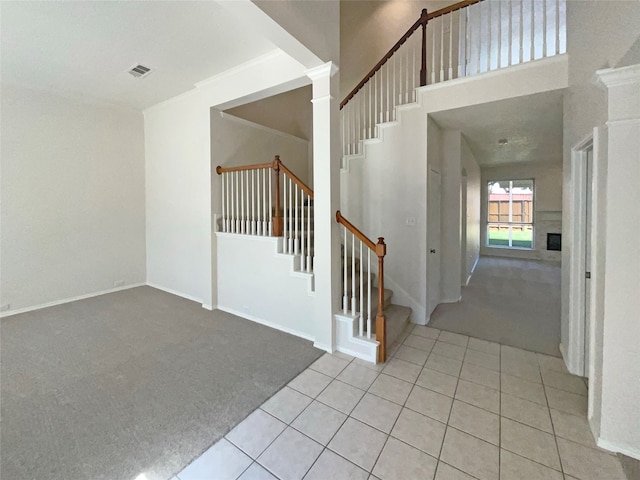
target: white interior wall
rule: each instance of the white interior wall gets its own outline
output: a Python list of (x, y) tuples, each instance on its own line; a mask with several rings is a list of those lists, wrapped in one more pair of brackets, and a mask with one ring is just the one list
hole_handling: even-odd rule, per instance
[[(282, 162), (306, 184), (309, 179), (309, 167), (308, 162), (309, 142), (305, 139), (251, 122), (211, 108), (211, 126), (212, 178), (214, 185), (214, 191), (219, 191), (219, 177), (215, 172), (215, 167), (219, 165), (225, 167), (272, 162), (276, 154), (280, 156)], [(221, 213), (219, 201), (213, 213)], [(212, 198), (219, 200), (219, 195)]]
[(461, 152), (462, 158), (462, 166), (465, 170), (466, 174), (466, 219), (462, 219), (466, 224), (466, 244), (463, 248), (465, 251), (465, 257), (462, 263), (463, 270), (462, 283), (466, 285), (472, 274), (480, 254), (480, 243), (481, 191), (481, 173), (480, 168), (463, 135)]
[[(592, 133), (594, 127), (603, 126), (607, 119), (607, 92), (597, 87), (593, 80), (596, 70), (608, 67), (621, 66), (640, 61), (638, 47), (638, 25), (640, 21), (640, 3), (629, 1), (592, 1), (588, 2), (567, 2), (567, 48), (571, 56), (569, 73), (570, 85), (564, 96), (563, 212), (567, 235), (563, 235), (562, 306), (561, 344), (565, 347), (571, 345), (569, 321), (570, 302), (575, 301), (569, 294), (571, 281), (569, 263), (573, 243), (571, 217), (571, 148)], [(589, 389), (590, 422), (593, 432), (600, 444), (614, 450), (627, 450), (627, 454), (640, 457), (637, 446), (640, 442), (631, 432), (639, 432), (637, 421), (637, 406), (629, 404), (639, 395), (632, 387), (638, 385), (639, 372), (627, 368), (634, 363), (619, 356), (637, 351), (637, 342), (628, 325), (622, 325), (629, 317), (629, 310), (622, 314), (615, 310), (632, 308), (633, 295), (620, 300), (620, 305), (614, 308), (615, 314), (605, 315), (605, 291), (615, 286), (616, 278), (623, 279), (637, 278), (637, 266), (628, 260), (612, 265), (596, 253), (595, 268), (601, 271), (605, 281), (596, 281), (592, 298), (596, 303), (592, 305), (596, 322), (601, 328), (593, 331), (591, 359), (597, 365), (592, 365)], [(629, 195), (624, 189), (617, 185), (611, 190), (600, 189), (607, 195), (599, 206), (600, 221), (604, 222), (609, 202), (616, 203)], [(606, 251), (610, 232), (600, 232), (593, 246), (595, 252)], [(599, 166), (602, 177), (599, 185), (606, 188), (608, 169), (613, 163), (606, 158), (604, 164)], [(601, 129), (599, 150), (608, 153), (607, 127)], [(628, 245), (618, 245), (619, 253), (625, 256), (633, 249)], [(632, 178), (626, 172), (623, 183)], [(634, 138), (620, 139), (623, 144)], [(605, 366), (607, 357), (614, 361)], [(612, 239), (620, 238), (617, 232)], [(611, 329), (605, 333), (605, 325)]]
[(279, 254), (282, 238), (216, 233), (217, 278), (217, 305), (220, 309), (263, 324), (312, 340), (316, 338), (313, 313), (314, 307), (314, 297), (311, 289), (312, 279), (310, 274), (294, 273), (294, 259), (292, 255)]
[(285, 133), (311, 141), (312, 137), (312, 105), (311, 100), (312, 96), (311, 85), (303, 87), (286, 92), (233, 108), (225, 112), (230, 114)]
[(462, 144), (462, 133), (458, 130), (443, 129), (441, 133), (442, 145), (441, 194), (441, 217), (440, 221), (441, 235), (441, 303), (451, 303), (459, 301), (461, 296), (461, 287), (460, 276), (462, 259), (461, 254), (461, 245), (462, 237), (460, 216), (461, 208), (462, 156), (461, 152)]
[(572, 238), (571, 197), (571, 148), (593, 133), (593, 128), (604, 124), (606, 120), (607, 101), (605, 91), (597, 87), (593, 80), (596, 70), (617, 65), (624, 58), (631, 62), (633, 55), (631, 49), (638, 40), (638, 26), (640, 22), (640, 2), (595, 0), (587, 2), (567, 1), (567, 50), (570, 54), (569, 73), (569, 86), (565, 91), (563, 103), (564, 118), (563, 125), (563, 220), (564, 227), (562, 259), (564, 267), (561, 274), (562, 325), (561, 330), (561, 344), (566, 346), (571, 344), (569, 322), (570, 283), (569, 262), (572, 246), (576, 240)]
[(10, 305), (9, 313), (110, 290), (121, 280), (125, 287), (145, 281), (145, 237), (144, 222), (145, 200), (143, 120), (141, 113), (104, 104), (93, 104), (49, 93), (2, 84), (1, 158), (2, 171), (1, 204), (1, 305)]
[(215, 271), (215, 258), (212, 254), (212, 199), (221, 194), (212, 190), (210, 109), (241, 98), (263, 97), (308, 83), (303, 65), (280, 51), (202, 83), (200, 87), (145, 111), (146, 199), (147, 265), (147, 280), (149, 284), (200, 302), (208, 308), (215, 306), (215, 286), (212, 276)]
[[(544, 163), (513, 164), (488, 168), (482, 168), (481, 185), (481, 255), (487, 255), (561, 262), (561, 251), (546, 251), (546, 239), (547, 233), (562, 233), (562, 167), (561, 163), (542, 162)], [(487, 246), (487, 230), (486, 232), (488, 194), (486, 186), (489, 181), (496, 180), (508, 180), (511, 179), (534, 179), (534, 244), (533, 249), (515, 249)]]

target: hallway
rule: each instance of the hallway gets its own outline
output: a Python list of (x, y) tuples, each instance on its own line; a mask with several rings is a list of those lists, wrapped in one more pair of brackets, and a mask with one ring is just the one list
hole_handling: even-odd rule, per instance
[(462, 288), (462, 301), (455, 303), (438, 305), (432, 314), (429, 326), (553, 356), (559, 356), (561, 306), (560, 305), (560, 265), (539, 261), (482, 256), (479, 260), (468, 286)]

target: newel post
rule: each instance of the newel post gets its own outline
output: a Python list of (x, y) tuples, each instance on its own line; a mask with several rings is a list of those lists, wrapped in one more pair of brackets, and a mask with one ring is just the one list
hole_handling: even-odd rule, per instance
[(279, 180), (280, 170), (280, 165), (281, 163), (279, 155), (276, 155), (273, 162), (272, 167), (274, 171), (275, 175), (275, 212), (273, 212), (273, 230), (274, 236), (279, 237), (283, 235), (283, 226), (281, 210), (280, 179)]
[(427, 9), (423, 9), (420, 17), (422, 30), (421, 53), (420, 85), (421, 86), (425, 86), (427, 83), (427, 56), (426, 33), (426, 29), (428, 21), (428, 14)]
[(378, 242), (376, 245), (375, 252), (378, 257), (378, 306), (376, 318), (376, 338), (379, 343), (377, 363), (383, 363), (386, 361), (387, 346), (386, 345), (386, 322), (384, 314), (384, 257), (386, 254), (386, 245), (383, 237), (378, 237)]

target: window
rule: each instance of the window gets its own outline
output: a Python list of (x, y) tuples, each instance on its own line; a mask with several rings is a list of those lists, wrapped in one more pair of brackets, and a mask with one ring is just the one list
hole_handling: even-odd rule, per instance
[(533, 249), (533, 202), (534, 184), (533, 180), (502, 180), (488, 182), (487, 246)]

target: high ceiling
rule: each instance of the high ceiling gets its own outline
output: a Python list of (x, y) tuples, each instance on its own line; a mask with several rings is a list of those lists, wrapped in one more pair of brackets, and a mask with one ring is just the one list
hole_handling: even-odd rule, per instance
[[(487, 167), (516, 163), (533, 162), (558, 162), (562, 160), (563, 137), (563, 96), (561, 91), (548, 92), (451, 110), (432, 114), (433, 119), (442, 127), (460, 130), (464, 135), (480, 166)], [(500, 145), (501, 139), (507, 139), (507, 144)]]
[[(27, 87), (49, 90), (86, 99), (95, 99), (139, 109), (143, 109), (193, 88), (194, 84), (275, 49), (274, 45), (264, 38), (242, 28), (236, 18), (214, 1), (1, 1), (1, 81)], [(128, 74), (127, 70), (138, 63), (152, 68), (152, 73), (145, 78), (137, 79)]]

